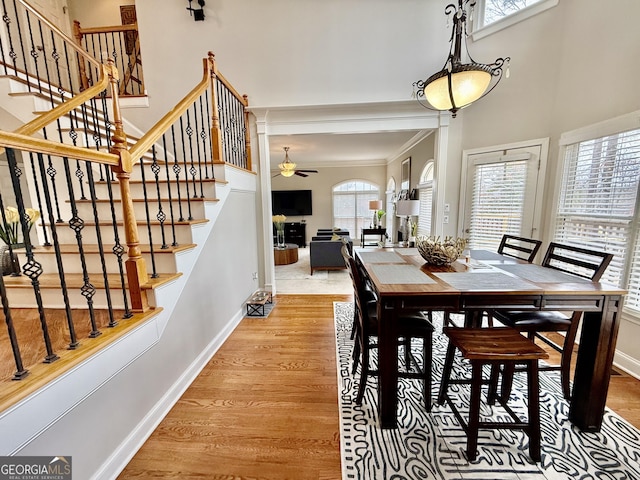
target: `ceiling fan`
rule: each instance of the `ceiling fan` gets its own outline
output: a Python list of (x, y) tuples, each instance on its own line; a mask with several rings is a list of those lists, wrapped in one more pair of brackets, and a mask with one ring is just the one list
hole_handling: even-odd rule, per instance
[(307, 177), (309, 173), (318, 173), (318, 170), (312, 170), (296, 169), (297, 165), (293, 162), (291, 162), (288, 156), (288, 152), (290, 147), (283, 147), (285, 154), (285, 160), (279, 164), (280, 171), (281, 172), (273, 176), (275, 177), (279, 175), (286, 177), (290, 177), (294, 175), (294, 174), (303, 177)]

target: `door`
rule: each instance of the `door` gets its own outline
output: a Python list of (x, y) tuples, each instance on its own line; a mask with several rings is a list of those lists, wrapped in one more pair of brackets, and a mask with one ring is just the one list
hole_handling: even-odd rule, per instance
[(463, 185), (463, 205), (462, 226), (463, 236), (468, 239), (470, 248), (479, 249), (496, 250), (504, 233), (532, 238), (538, 238), (540, 223), (540, 208), (543, 173), (541, 157), (542, 145), (532, 145), (495, 151), (476, 152), (467, 155), (463, 161), (464, 180)]

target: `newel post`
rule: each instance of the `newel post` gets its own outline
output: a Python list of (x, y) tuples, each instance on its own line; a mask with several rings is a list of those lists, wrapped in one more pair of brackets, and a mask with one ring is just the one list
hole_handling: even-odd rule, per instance
[[(89, 87), (89, 82), (86, 71), (86, 63), (84, 59), (78, 53), (76, 55), (78, 62), (80, 85), (81, 92), (85, 90)], [(83, 34), (78, 20), (74, 20), (73, 25), (73, 33), (77, 44), (83, 49), (82, 42)]]
[(112, 138), (113, 142), (110, 152), (120, 156), (120, 165), (112, 168), (119, 182), (126, 242), (128, 249), (128, 257), (125, 263), (129, 291), (133, 311), (142, 312), (149, 309), (147, 298), (141, 287), (148, 282), (146, 263), (141, 254), (137, 225), (130, 188), (130, 179), (133, 166), (131, 155), (127, 148), (126, 137), (123, 127), (118, 98), (118, 72), (113, 60), (109, 58), (107, 62), (110, 71), (109, 75), (113, 100), (114, 134)]
[(252, 161), (251, 152), (250, 135), (249, 122), (248, 99), (248, 95), (244, 94), (243, 96), (244, 102), (244, 115), (245, 137), (245, 146), (246, 160), (246, 164), (245, 168), (250, 171), (252, 171)]
[(220, 120), (218, 106), (217, 90), (216, 85), (217, 81), (217, 68), (215, 62), (214, 54), (212, 52), (208, 52), (209, 65), (210, 71), (211, 106), (212, 108), (211, 118), (212, 158), (214, 164), (219, 163), (224, 163), (222, 152), (222, 135), (220, 127)]

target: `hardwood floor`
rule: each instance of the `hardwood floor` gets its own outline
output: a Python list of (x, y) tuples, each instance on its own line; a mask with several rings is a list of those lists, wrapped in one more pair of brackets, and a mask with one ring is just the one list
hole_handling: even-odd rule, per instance
[(335, 480), (341, 478), (335, 342), (333, 320), (333, 301), (352, 301), (351, 297), (342, 295), (278, 295), (274, 309), (266, 319), (244, 319), (120, 475), (119, 479), (148, 478), (258, 479)]
[[(148, 478), (258, 479), (336, 480), (341, 478), (336, 371), (332, 301), (352, 301), (350, 295), (278, 295), (276, 305), (267, 319), (244, 319), (121, 474), (118, 479)], [(625, 374), (615, 374), (611, 380), (608, 405), (640, 429), (640, 382)]]

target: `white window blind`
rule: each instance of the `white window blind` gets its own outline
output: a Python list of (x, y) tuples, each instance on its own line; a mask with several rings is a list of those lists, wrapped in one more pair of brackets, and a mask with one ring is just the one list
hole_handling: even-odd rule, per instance
[(419, 199), (420, 203), (419, 207), (418, 228), (418, 235), (424, 235), (428, 236), (432, 235), (431, 230), (431, 222), (433, 198), (433, 186), (431, 184), (419, 189)]
[(614, 258), (601, 281), (628, 288), (629, 292), (625, 300), (626, 307), (640, 310), (640, 261), (638, 231), (638, 224), (635, 218), (640, 178), (640, 129), (583, 141), (566, 147), (562, 182), (556, 220), (555, 241), (614, 253)]
[(508, 234), (519, 235), (521, 230), (522, 216), (524, 203), (528, 164), (526, 160), (516, 161), (498, 161), (491, 163), (484, 163), (475, 165), (473, 175), (473, 198), (470, 221), (469, 243), (470, 248), (496, 250), (503, 235)]

